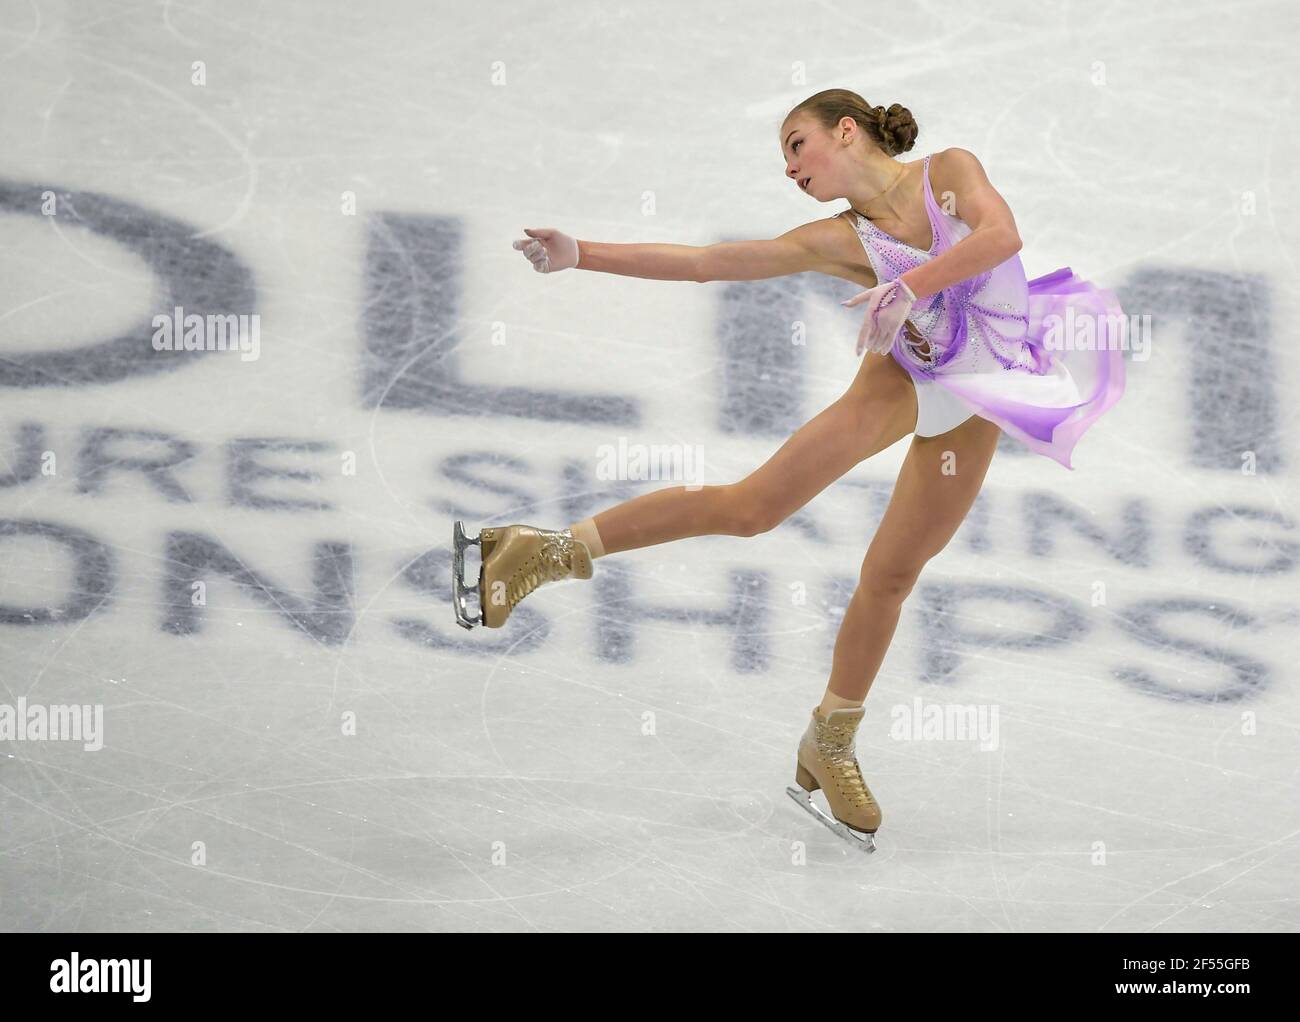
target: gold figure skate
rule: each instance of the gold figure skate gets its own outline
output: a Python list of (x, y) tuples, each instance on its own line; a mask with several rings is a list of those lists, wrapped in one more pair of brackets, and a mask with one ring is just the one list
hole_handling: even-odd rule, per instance
[[(593, 574), (591, 553), (584, 543), (573, 538), (570, 530), (555, 531), (520, 525), (482, 529), (477, 539), (469, 539), (463, 529), (463, 522), (456, 521), (453, 532), (453, 599), (457, 623), (468, 629), (480, 624), (493, 628), (501, 627), (519, 602), (541, 584), (568, 578), (589, 579)], [(464, 550), (473, 545), (479, 545), (482, 562), (477, 586), (467, 586), (464, 577)], [(478, 612), (471, 611), (468, 597), (477, 594)]]
[[(803, 808), (851, 844), (865, 852), (875, 851), (874, 835), (882, 820), (881, 811), (864, 780), (855, 756), (854, 743), (857, 729), (865, 713), (865, 708), (860, 707), (834, 710), (825, 718), (814, 708), (811, 720), (800, 741), (797, 755), (796, 786), (787, 787), (787, 793)], [(833, 816), (829, 816), (812, 800), (811, 793), (819, 788), (823, 791)]]

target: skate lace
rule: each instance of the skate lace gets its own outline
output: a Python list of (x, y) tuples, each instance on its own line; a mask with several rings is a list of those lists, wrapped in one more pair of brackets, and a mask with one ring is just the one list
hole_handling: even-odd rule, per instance
[(874, 799), (866, 785), (856, 759), (851, 756), (845, 760), (837, 760), (829, 764), (841, 790), (852, 803), (859, 806), (872, 804)]
[(852, 804), (862, 806), (873, 804), (875, 800), (866, 784), (855, 755), (854, 740), (854, 728), (848, 725), (819, 724), (817, 739), (820, 753), (828, 770), (835, 779), (839, 789)]
[(507, 597), (511, 609), (544, 582), (557, 581), (568, 577), (571, 572), (571, 558), (573, 543), (566, 535), (559, 534), (545, 537), (536, 554), (517, 569), (507, 586)]

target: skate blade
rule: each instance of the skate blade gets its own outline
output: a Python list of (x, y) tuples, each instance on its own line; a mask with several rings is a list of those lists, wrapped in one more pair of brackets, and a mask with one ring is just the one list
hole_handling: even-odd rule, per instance
[(470, 610), (470, 597), (478, 598), (478, 584), (472, 587), (466, 586), (464, 578), (464, 552), (470, 546), (481, 546), (479, 538), (470, 539), (463, 530), (463, 523), (456, 520), (453, 531), (453, 566), (452, 579), (453, 601), (457, 624), (467, 629), (471, 629), (476, 625), (482, 624), (482, 610), (481, 606), (475, 611)]
[(796, 785), (786, 786), (786, 793), (802, 808), (816, 818), (850, 845), (868, 854), (876, 850), (875, 835), (854, 830), (825, 812), (813, 801), (811, 792)]

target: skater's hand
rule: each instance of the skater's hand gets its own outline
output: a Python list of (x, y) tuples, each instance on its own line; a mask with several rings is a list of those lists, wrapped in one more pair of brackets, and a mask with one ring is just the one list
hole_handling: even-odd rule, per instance
[(514, 242), (512, 247), (523, 252), (538, 272), (547, 273), (577, 267), (579, 258), (578, 242), (573, 238), (552, 228), (527, 228), (524, 232), (528, 237)]
[(861, 292), (840, 304), (851, 307), (866, 303), (866, 313), (857, 340), (856, 353), (860, 358), (866, 349), (879, 354), (888, 354), (892, 348), (896, 337), (916, 300), (915, 295), (901, 279), (897, 279)]

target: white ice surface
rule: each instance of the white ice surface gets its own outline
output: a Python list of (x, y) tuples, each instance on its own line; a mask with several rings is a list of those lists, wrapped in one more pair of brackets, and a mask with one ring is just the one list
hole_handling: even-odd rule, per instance
[[(30, 2), (2, 0), (0, 26), (0, 313), (0, 652), (0, 704), (102, 705), (105, 745), (0, 740), (0, 930), (1294, 930), (1300, 925), (1296, 557), (1297, 238), (1293, 4), (1272, 0), (1222, 15), (1206, 4), (918, 4)], [(1003, 445), (972, 518), (923, 574), (867, 703), (858, 756), (886, 815), (876, 855), (859, 857), (789, 802), (797, 739), (824, 688), (837, 624), (908, 442), (868, 460), (770, 534), (692, 539), (597, 560), (595, 579), (535, 593), (502, 632), (456, 628), (445, 588), (451, 523), (563, 525), (670, 482), (599, 479), (601, 444), (676, 444), (704, 450), (708, 484), (741, 479), (844, 388), (855, 370), (851, 284), (831, 279), (695, 285), (577, 272), (540, 276), (509, 246), (525, 226), (554, 226), (586, 239), (696, 244), (776, 235), (841, 207), (816, 205), (784, 177), (776, 130), (791, 105), (835, 85), (911, 108), (922, 130), (911, 159), (955, 145), (975, 151), (1016, 214), (1030, 275), (1068, 265), (1156, 320), (1152, 357), (1129, 363), (1128, 394), (1078, 445), (1074, 471)], [(219, 249), (248, 270), (261, 326), (261, 357), (181, 355), (166, 371), (141, 373), (101, 345), (171, 306), (147, 249), (188, 288), (207, 278)], [(919, 700), (998, 712), (998, 745), (890, 737), (891, 715)], [(77, 223), (92, 193), (120, 202), (109, 234)], [(606, 422), (573, 420), (545, 391), (611, 410)], [(207, 555), (203, 606), (185, 572)], [(314, 473), (314, 479), (258, 475), (254, 465)], [(508, 407), (500, 387), (539, 391)], [(792, 321), (805, 323), (806, 345), (790, 350)], [(185, 227), (168, 243), (156, 214)]]

